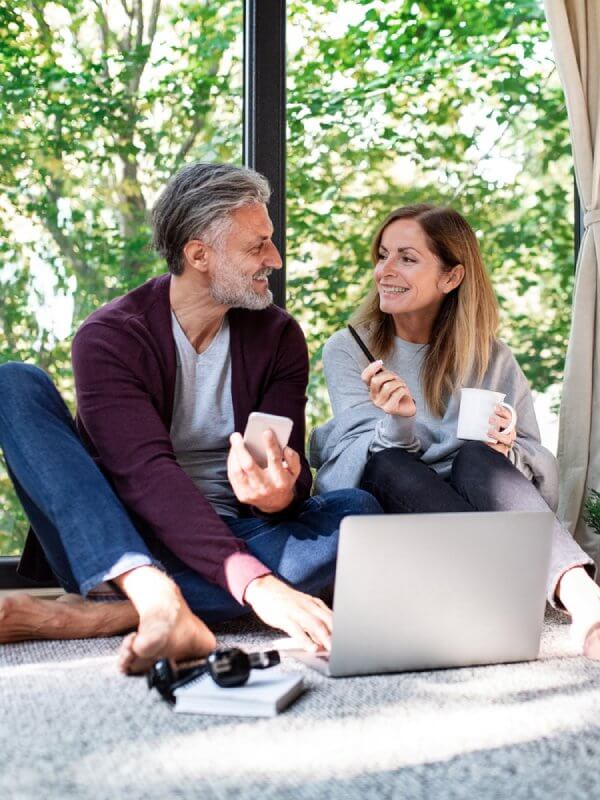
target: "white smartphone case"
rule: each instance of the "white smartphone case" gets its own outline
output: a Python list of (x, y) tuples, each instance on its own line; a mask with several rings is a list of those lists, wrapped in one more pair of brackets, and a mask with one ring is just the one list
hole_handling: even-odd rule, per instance
[(287, 417), (258, 412), (252, 412), (249, 416), (243, 439), (246, 447), (256, 462), (263, 468), (267, 466), (267, 455), (262, 433), (268, 430), (273, 431), (282, 450), (288, 443), (293, 426), (293, 421)]

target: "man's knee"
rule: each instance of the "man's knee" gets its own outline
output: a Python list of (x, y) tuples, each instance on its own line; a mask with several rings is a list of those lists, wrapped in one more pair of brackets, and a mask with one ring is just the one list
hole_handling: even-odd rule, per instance
[(0, 398), (3, 405), (13, 397), (21, 401), (34, 389), (53, 387), (52, 381), (45, 372), (33, 365), (20, 362), (8, 362), (0, 365)]
[(32, 365), (19, 362), (8, 362), (0, 366), (0, 431), (17, 430), (19, 423), (30, 424), (31, 417), (39, 417), (40, 408), (54, 408), (59, 395), (50, 378), (40, 369)]

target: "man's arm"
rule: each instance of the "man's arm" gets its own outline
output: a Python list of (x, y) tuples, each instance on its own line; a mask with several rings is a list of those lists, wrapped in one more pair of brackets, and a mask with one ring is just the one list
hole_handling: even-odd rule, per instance
[(168, 431), (153, 402), (150, 386), (160, 379), (157, 369), (144, 364), (147, 354), (128, 330), (117, 330), (102, 323), (90, 323), (83, 326), (74, 339), (72, 354), (80, 421), (117, 493), (125, 505), (140, 518), (166, 546), (185, 563), (208, 580), (226, 589), (242, 604), (247, 585), (257, 577), (268, 574), (270, 570), (248, 552), (245, 543), (235, 538), (194, 484), (177, 463)]

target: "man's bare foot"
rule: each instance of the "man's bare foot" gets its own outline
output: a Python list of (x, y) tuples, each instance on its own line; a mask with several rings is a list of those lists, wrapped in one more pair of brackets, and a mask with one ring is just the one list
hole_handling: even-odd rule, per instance
[(0, 598), (0, 643), (46, 639), (74, 639), (117, 635), (137, 627), (138, 615), (133, 605), (127, 601), (105, 603), (88, 601), (76, 595), (66, 595), (60, 601), (37, 598), (22, 594)]
[(213, 634), (203, 622), (191, 612), (184, 600), (174, 616), (167, 610), (158, 609), (153, 613), (144, 614), (141, 618), (137, 632), (128, 635), (122, 643), (119, 654), (119, 666), (122, 671), (129, 674), (146, 673), (157, 659), (167, 658), (177, 661), (189, 660), (203, 657), (216, 647), (216, 640)]
[(133, 602), (139, 614), (139, 625), (136, 633), (126, 638), (120, 648), (119, 665), (122, 671), (131, 674), (147, 672), (156, 660), (164, 658), (184, 660), (202, 657), (216, 647), (216, 641), (214, 635), (199, 618), (194, 615), (185, 601), (178, 586), (163, 572), (152, 566), (141, 566), (115, 578), (114, 582)]

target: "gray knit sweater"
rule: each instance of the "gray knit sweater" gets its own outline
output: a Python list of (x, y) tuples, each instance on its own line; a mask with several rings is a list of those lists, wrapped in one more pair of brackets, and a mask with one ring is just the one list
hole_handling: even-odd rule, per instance
[[(429, 345), (412, 344), (396, 337), (393, 351), (384, 361), (385, 366), (404, 379), (416, 402), (417, 414), (410, 418), (389, 415), (374, 405), (360, 376), (368, 362), (346, 328), (333, 335), (325, 345), (323, 357), (326, 377), (333, 413), (332, 420), (313, 431), (309, 446), (311, 464), (319, 469), (314, 490), (320, 493), (338, 488), (358, 486), (367, 460), (371, 453), (390, 447), (399, 447), (418, 454), (423, 462), (444, 476), (449, 475), (453, 459), (463, 442), (456, 437), (460, 392), (452, 394), (442, 418), (432, 416), (424, 401), (419, 372)], [(516, 467), (532, 480), (550, 507), (555, 510), (558, 502), (558, 472), (555, 458), (541, 443), (530, 390), (527, 381), (508, 347), (499, 341), (495, 341), (487, 371), (479, 387), (506, 393), (506, 402), (514, 406), (518, 414), (517, 437), (509, 457)], [(368, 343), (367, 331), (359, 329), (360, 333)], [(465, 382), (465, 386), (477, 386), (475, 380)]]

